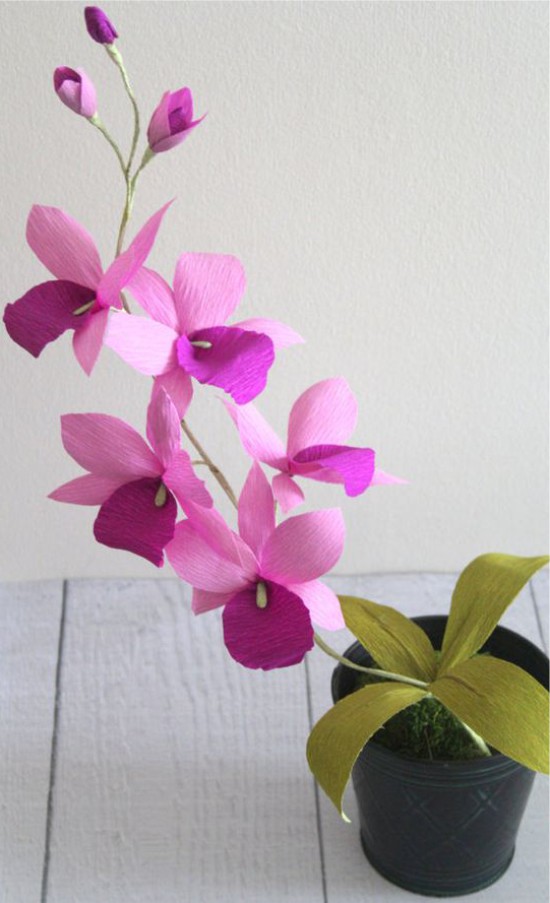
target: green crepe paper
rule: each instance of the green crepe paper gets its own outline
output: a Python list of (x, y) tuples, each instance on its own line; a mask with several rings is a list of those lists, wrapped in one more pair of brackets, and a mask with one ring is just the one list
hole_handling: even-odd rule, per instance
[(493, 631), (505, 611), (532, 575), (550, 560), (547, 556), (527, 558), (502, 554), (490, 553), (477, 558), (469, 564), (459, 577), (452, 598), (451, 608), (443, 642), (439, 669), (440, 673), (469, 658), (480, 648)]

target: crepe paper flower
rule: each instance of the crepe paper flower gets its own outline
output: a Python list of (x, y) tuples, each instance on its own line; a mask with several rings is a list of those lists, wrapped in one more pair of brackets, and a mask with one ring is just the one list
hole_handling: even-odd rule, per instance
[(62, 438), (65, 449), (89, 473), (72, 480), (56, 489), (49, 497), (57, 501), (85, 505), (101, 505), (94, 526), (94, 535), (99, 542), (112, 548), (127, 550), (143, 557), (159, 567), (163, 565), (163, 549), (173, 536), (177, 515), (177, 501), (185, 512), (190, 502), (198, 506), (212, 506), (212, 500), (203, 482), (196, 477), (188, 454), (180, 448), (180, 423), (177, 413), (166, 392), (161, 392), (151, 401), (147, 413), (147, 435), (150, 445), (129, 425), (116, 417), (99, 414), (70, 414), (62, 417)]
[(54, 88), (60, 100), (74, 112), (89, 119), (95, 116), (97, 112), (97, 102), (95, 86), (82, 68), (75, 70), (65, 66), (55, 68), (54, 75)]
[(193, 101), (191, 91), (187, 86), (177, 91), (164, 93), (150, 120), (147, 132), (149, 147), (153, 153), (159, 153), (167, 151), (183, 141), (198, 124), (205, 118), (205, 114), (197, 120), (193, 120)]
[(100, 351), (111, 307), (121, 308), (120, 292), (144, 262), (152, 247), (163, 216), (170, 204), (166, 204), (147, 221), (126, 251), (121, 254), (104, 273), (98, 251), (89, 233), (60, 208), (33, 205), (27, 223), (26, 235), (28, 243), (36, 255), (57, 279), (37, 285), (16, 301), (6, 306), (3, 320), (10, 337), (37, 358), (46, 345), (55, 340), (68, 329), (74, 329), (73, 348), (78, 361), (87, 374), (91, 373)]
[(99, 7), (89, 6), (84, 9), (85, 22), (88, 33), (93, 40), (102, 44), (112, 44), (118, 35), (112, 23), (105, 13)]
[(142, 267), (128, 286), (134, 297), (152, 319), (118, 314), (111, 317), (105, 342), (129, 364), (142, 373), (157, 377), (156, 384), (167, 389), (182, 418), (192, 398), (191, 376), (203, 383), (223, 388), (240, 405), (259, 395), (265, 386), (269, 369), (274, 359), (274, 349), (302, 341), (300, 336), (284, 324), (265, 319), (245, 321), (229, 326), (223, 325), (239, 303), (245, 288), (245, 276), (241, 263), (231, 255), (189, 253), (181, 255), (177, 263), (173, 291), (159, 274)]
[(293, 478), (298, 476), (328, 483), (343, 484), (346, 494), (353, 497), (361, 494), (371, 485), (386, 483), (399, 483), (404, 482), (375, 468), (375, 453), (372, 449), (347, 446), (342, 444), (353, 432), (357, 419), (357, 402), (345, 378), (333, 378), (314, 384), (299, 397), (291, 409), (286, 447), (255, 407), (250, 404), (237, 408), (229, 403), (224, 402), (238, 430), (244, 449), (252, 457), (282, 472), (273, 479), (273, 493), (285, 514), (304, 501), (304, 494)]
[(178, 523), (173, 539), (166, 548), (166, 554), (176, 573), (194, 587), (192, 606), (196, 614), (223, 606), (224, 639), (231, 656), (246, 667), (267, 670), (299, 663), (313, 644), (312, 620), (327, 629), (340, 629), (344, 624), (338, 598), (318, 578), (332, 568), (341, 556), (344, 540), (344, 524), (340, 509), (328, 509), (293, 517), (276, 526), (272, 490), (259, 465), (254, 462), (240, 496), (238, 507), (238, 534), (231, 531), (216, 510), (192, 506), (188, 520)]

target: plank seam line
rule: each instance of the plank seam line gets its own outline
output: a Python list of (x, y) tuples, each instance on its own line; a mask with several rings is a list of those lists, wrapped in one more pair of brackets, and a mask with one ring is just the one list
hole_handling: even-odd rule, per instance
[(539, 611), (535, 593), (534, 590), (532, 581), (529, 581), (529, 589), (537, 623), (540, 636), (543, 647), (546, 652), (548, 652), (547, 641), (544, 632), (541, 616)]
[(65, 630), (68, 588), (68, 581), (63, 579), (62, 590), (62, 602), (59, 629), (55, 684), (55, 696), (50, 761), (49, 782), (46, 818), (43, 868), (42, 873), (41, 895), (40, 899), (41, 903), (46, 903), (48, 894), (48, 885), (54, 803), (54, 794), (57, 766), (58, 739), (61, 703), (61, 685)]
[[(326, 866), (320, 802), (320, 793), (318, 783), (312, 775), (314, 791), (317, 831), (319, 847), (323, 899), (324, 903), (328, 903), (328, 898), (326, 872)], [(306, 683), (307, 709), (309, 726), (310, 732), (313, 728), (313, 713), (310, 672), (307, 655), (304, 660)]]

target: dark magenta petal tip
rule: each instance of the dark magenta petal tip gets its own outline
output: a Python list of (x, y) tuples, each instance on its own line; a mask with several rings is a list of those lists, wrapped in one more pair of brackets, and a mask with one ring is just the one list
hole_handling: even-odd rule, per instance
[(113, 25), (105, 13), (99, 7), (91, 6), (87, 6), (84, 11), (86, 26), (88, 32), (92, 39), (99, 43), (106, 44), (112, 44), (118, 35)]

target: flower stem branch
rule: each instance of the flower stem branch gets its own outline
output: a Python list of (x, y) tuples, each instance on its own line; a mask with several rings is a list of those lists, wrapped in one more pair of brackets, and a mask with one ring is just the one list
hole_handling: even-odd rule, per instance
[(471, 728), (464, 722), (459, 719), (462, 726), (472, 739), (478, 747), (483, 756), (488, 757), (492, 755), (490, 750), (488, 746), (481, 736), (479, 735)]
[(127, 175), (126, 168), (122, 154), (118, 146), (107, 130), (97, 113), (96, 114), (88, 119), (88, 120), (105, 138), (115, 152), (125, 178), (127, 181)]
[(237, 499), (231, 487), (223, 474), (213, 462), (187, 425), (184, 419), (181, 423), (182, 430), (201, 457), (204, 464), (206, 464), (214, 477), (217, 481), (236, 509), (238, 506)]
[(134, 129), (131, 147), (129, 157), (125, 169), (126, 176), (128, 179), (137, 147), (140, 131), (140, 119), (139, 110), (135, 96), (129, 80), (128, 74), (124, 65), (122, 57), (117, 47), (113, 44), (105, 44), (106, 51), (117, 67), (121, 75), (124, 87), (132, 105), (134, 117)]
[(314, 633), (314, 640), (317, 646), (330, 656), (349, 668), (378, 677), (385, 679), (398, 681), (407, 684), (424, 689), (428, 688), (428, 683), (406, 676), (378, 669), (360, 665), (342, 656), (334, 650), (316, 633)]

